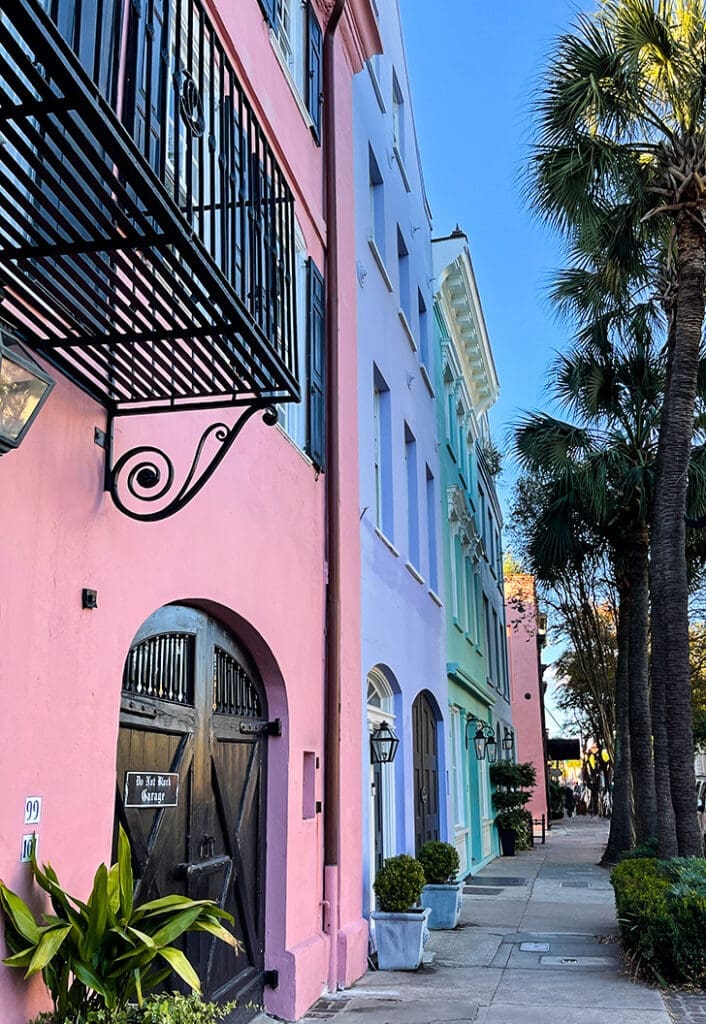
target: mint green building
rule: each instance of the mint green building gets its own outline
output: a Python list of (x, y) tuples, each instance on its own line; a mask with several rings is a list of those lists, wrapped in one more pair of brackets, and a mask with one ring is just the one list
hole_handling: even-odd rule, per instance
[(492, 473), (494, 456), (486, 414), (499, 395), (498, 381), (465, 234), (457, 228), (452, 235), (433, 242), (435, 286), (434, 311), (436, 358), (435, 386), (439, 443), (442, 539), (445, 586), (449, 728), (447, 761), (449, 769), (448, 804), (449, 839), (458, 849), (463, 877), (498, 855), (498, 844), (490, 793), (488, 756), (479, 759), (474, 742), (481, 722), (483, 734), (494, 739), (496, 757), (511, 757), (514, 743), (511, 718), (502, 568), (502, 519)]

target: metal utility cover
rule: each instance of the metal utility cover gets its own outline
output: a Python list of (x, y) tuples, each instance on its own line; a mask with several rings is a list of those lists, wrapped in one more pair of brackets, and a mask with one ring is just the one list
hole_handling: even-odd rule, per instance
[(614, 967), (616, 963), (616, 958), (608, 956), (593, 956), (589, 955), (581, 956), (564, 956), (554, 955), (552, 956), (541, 956), (540, 961), (541, 965), (556, 967), (576, 967), (591, 968)]
[(463, 894), (476, 895), (492, 896), (500, 894), (503, 891), (502, 888), (494, 888), (487, 886), (465, 886), (463, 890)]
[(589, 888), (589, 883), (586, 881), (565, 881), (561, 882), (561, 887), (572, 888)]
[(551, 947), (549, 943), (533, 942), (522, 942), (519, 947), (521, 952), (535, 952), (546, 953), (550, 951)]

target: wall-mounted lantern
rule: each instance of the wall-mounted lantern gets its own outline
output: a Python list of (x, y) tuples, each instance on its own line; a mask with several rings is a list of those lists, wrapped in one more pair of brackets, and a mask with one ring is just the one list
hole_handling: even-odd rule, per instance
[(468, 713), (466, 720), (465, 745), (468, 750), (471, 741), (470, 732), (470, 727), (474, 722), (477, 727), (472, 740), (477, 760), (488, 760), (490, 764), (495, 762), (497, 753), (497, 744), (492, 727), (488, 724)]
[(509, 727), (505, 727), (504, 731), (504, 735), (502, 741), (502, 750), (509, 752), (514, 749), (514, 736), (511, 729)]
[(17, 337), (0, 324), (0, 455), (19, 447), (38, 414), (43, 404), (54, 386), (54, 381), (35, 361)]
[(399, 739), (394, 732), (386, 722), (381, 722), (370, 735), (371, 759), (372, 763), (390, 763), (394, 761), (399, 744)]

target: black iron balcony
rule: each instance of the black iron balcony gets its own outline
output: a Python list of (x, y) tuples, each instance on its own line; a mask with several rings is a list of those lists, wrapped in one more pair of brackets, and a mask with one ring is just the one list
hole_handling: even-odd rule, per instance
[(293, 196), (238, 81), (224, 47), (200, 3), (183, 0), (0, 0), (0, 284), (5, 294), (3, 314), (26, 333), (30, 344), (116, 415), (209, 406), (266, 404), (297, 399)]

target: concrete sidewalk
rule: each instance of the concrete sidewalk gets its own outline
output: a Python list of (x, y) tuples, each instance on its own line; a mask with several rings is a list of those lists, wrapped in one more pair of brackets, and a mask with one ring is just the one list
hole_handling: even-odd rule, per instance
[[(460, 926), (454, 932), (433, 932), (428, 948), (434, 955), (433, 961), (416, 972), (369, 972), (351, 989), (318, 1002), (303, 1020), (307, 1024), (326, 1019), (338, 1024), (567, 1024), (672, 1024), (659, 991), (645, 984), (632, 982), (622, 971), (613, 896), (607, 872), (597, 866), (609, 830), (606, 821), (576, 818), (555, 824), (544, 845), (512, 858), (498, 858), (467, 883)], [(705, 1020), (675, 1014), (676, 1020)]]

